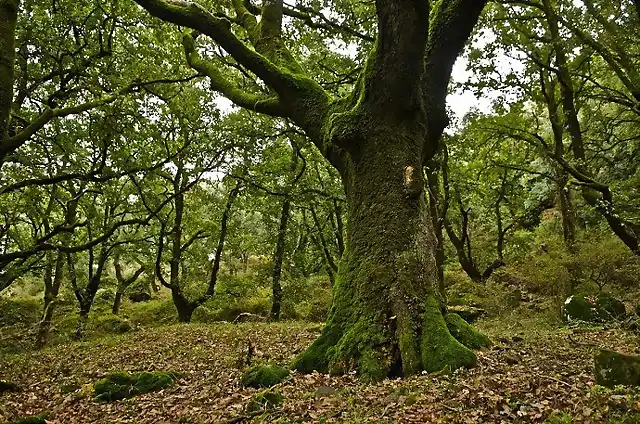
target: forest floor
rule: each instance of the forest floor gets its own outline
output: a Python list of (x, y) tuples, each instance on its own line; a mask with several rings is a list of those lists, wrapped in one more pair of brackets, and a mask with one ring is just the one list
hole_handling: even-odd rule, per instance
[[(85, 342), (56, 346), (42, 351), (13, 355), (0, 360), (0, 376), (20, 384), (22, 391), (0, 395), (0, 422), (44, 411), (54, 411), (47, 423), (113, 423), (346, 422), (411, 423), (434, 422), (474, 423), (483, 422), (542, 422), (561, 423), (584, 422), (640, 422), (640, 392), (627, 388), (608, 390), (595, 385), (593, 374), (593, 356), (599, 347), (634, 353), (639, 347), (638, 338), (631, 333), (599, 327), (569, 329), (561, 328), (529, 329), (525, 326), (487, 320), (478, 325), (497, 342), (494, 348), (479, 353), (479, 366), (450, 374), (424, 375), (369, 384), (360, 383), (355, 375), (332, 377), (318, 373), (307, 375), (292, 373), (290, 378), (274, 387), (285, 396), (283, 407), (256, 415), (244, 413), (248, 400), (257, 390), (241, 388), (239, 380), (242, 370), (236, 366), (246, 354), (248, 340), (256, 347), (256, 360), (268, 360), (285, 365), (318, 336), (322, 326), (296, 323), (268, 324), (215, 324), (175, 325), (137, 330), (127, 334)], [(111, 370), (139, 371), (167, 370), (182, 373), (178, 383), (161, 391), (110, 403), (98, 403), (92, 399), (91, 384)]]

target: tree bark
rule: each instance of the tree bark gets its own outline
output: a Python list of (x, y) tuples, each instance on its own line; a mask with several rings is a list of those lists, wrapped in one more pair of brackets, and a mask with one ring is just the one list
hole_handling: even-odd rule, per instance
[[(2, 152), (2, 148), (9, 138), (9, 128), (10, 114), (13, 97), (14, 75), (15, 49), (15, 34), (19, 4), (19, 0), (0, 0), (0, 152)], [(4, 154), (0, 153), (0, 168), (4, 159)]]
[(575, 92), (568, 61), (564, 41), (560, 34), (558, 18), (553, 9), (550, 0), (543, 0), (543, 8), (553, 44), (558, 70), (558, 79), (560, 84), (564, 119), (564, 123), (571, 138), (571, 148), (574, 158), (578, 163), (575, 169), (571, 168), (562, 157), (553, 156), (564, 168), (580, 181), (588, 184), (583, 184), (581, 192), (584, 200), (604, 217), (610, 228), (633, 253), (640, 256), (640, 234), (636, 234), (634, 226), (622, 219), (616, 211), (612, 194), (608, 185), (596, 182), (592, 177), (586, 166), (587, 160), (582, 132), (575, 103)]
[(245, 92), (226, 79), (214, 64), (199, 57), (193, 35), (187, 34), (182, 38), (189, 65), (209, 77), (212, 87), (242, 107), (274, 116), (286, 116), (299, 126), (341, 175), (346, 194), (348, 221), (344, 254), (334, 286), (333, 304), (321, 337), (295, 361), (295, 367), (303, 371), (318, 370), (346, 371), (356, 369), (364, 380), (379, 380), (388, 376), (470, 366), (476, 363), (475, 354), (456, 340), (449, 331), (443, 317), (444, 305), (437, 291), (437, 272), (433, 250), (435, 241), (424, 197), (423, 164), (434, 155), (447, 122), (445, 100), (452, 67), (470, 34), (485, 4), (484, 0), (446, 0), (431, 11), (429, 0), (376, 0), (377, 37), (353, 91), (343, 98), (334, 98), (307, 74), (288, 51), (281, 29), (283, 1), (265, 2), (259, 21), (239, 0), (232, 3), (237, 14), (233, 24), (241, 26), (252, 46), (245, 44), (234, 33), (230, 21), (188, 1), (134, 0), (156, 17), (191, 28), (213, 40), (240, 64), (259, 78), (270, 88), (268, 97)]
[(270, 316), (271, 321), (279, 321), (280, 317), (281, 305), (283, 293), (280, 281), (281, 277), (283, 259), (285, 251), (287, 229), (290, 212), (290, 200), (288, 196), (283, 200), (280, 221), (276, 244), (276, 248), (274, 256), (274, 260), (272, 280), (272, 306)]
[(365, 380), (378, 380), (390, 375), (414, 374), (422, 370), (437, 371), (446, 366), (456, 367), (475, 365), (476, 358), (473, 352), (455, 340), (448, 331), (442, 314), (443, 304), (439, 294), (436, 262), (433, 252), (435, 241), (423, 191), (422, 162), (422, 134), (415, 134), (413, 122), (393, 123), (379, 118), (366, 121), (372, 126), (375, 121), (380, 124), (367, 131), (367, 139), (359, 140), (360, 148), (352, 153), (343, 175), (349, 220), (347, 228), (346, 249), (334, 288), (333, 304), (323, 334), (295, 363), (296, 369), (341, 372), (356, 368)]
[[(100, 286), (104, 270), (111, 250), (105, 241), (101, 246), (100, 252), (97, 261), (97, 266), (95, 272), (93, 272), (93, 260), (89, 260), (89, 280), (86, 287), (82, 288), (78, 286), (74, 276), (73, 279), (74, 292), (78, 301), (79, 311), (79, 317), (77, 322), (76, 331), (74, 335), (74, 339), (79, 340), (83, 339), (85, 335), (86, 325), (92, 307), (95, 299), (96, 294)], [(90, 249), (90, 258), (94, 249)], [(72, 272), (75, 274), (75, 265)], [(72, 266), (68, 263), (70, 267)]]
[(192, 302), (189, 302), (187, 298), (184, 296), (180, 290), (175, 290), (175, 288), (172, 292), (172, 299), (175, 306), (178, 314), (178, 318), (179, 322), (184, 323), (190, 323), (192, 318), (193, 313), (198, 305), (196, 305)]
[[(57, 298), (62, 281), (64, 266), (64, 255), (61, 251), (56, 254), (55, 267), (53, 277), (49, 276), (45, 281), (44, 302), (42, 318), (38, 326), (38, 330), (36, 338), (36, 348), (42, 348), (47, 344), (52, 320), (55, 310)], [(52, 271), (46, 271), (49, 273)]]
[(125, 278), (120, 260), (120, 253), (116, 251), (113, 260), (116, 277), (118, 284), (114, 301), (112, 308), (112, 314), (118, 315), (122, 300), (122, 299), (127, 288), (136, 281), (143, 272), (145, 272), (146, 268), (143, 263), (139, 267), (129, 278)]

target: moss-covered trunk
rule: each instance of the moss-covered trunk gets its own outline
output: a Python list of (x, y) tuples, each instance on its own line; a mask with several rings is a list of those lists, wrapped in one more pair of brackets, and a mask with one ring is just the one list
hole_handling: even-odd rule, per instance
[(326, 326), (320, 338), (296, 360), (295, 366), (302, 371), (314, 369), (341, 372), (356, 368), (365, 380), (378, 380), (390, 375), (407, 375), (423, 371), (438, 371), (448, 366), (455, 368), (475, 365), (475, 354), (452, 337), (443, 318), (443, 304), (438, 293), (438, 279), (434, 248), (436, 242), (426, 203), (422, 170), (424, 141), (417, 139), (419, 131), (413, 131), (411, 122), (380, 122), (380, 126), (367, 131), (367, 138), (358, 143), (359, 147), (350, 154), (342, 173), (348, 208), (347, 245), (334, 289), (333, 303)]
[(0, 0), (0, 167), (8, 150), (8, 146), (5, 148), (9, 134), (8, 133), (11, 106), (13, 98), (15, 46), (15, 33), (19, 3), (19, 0)]
[(264, 1), (259, 21), (241, 0), (233, 2), (237, 20), (252, 46), (245, 45), (232, 31), (226, 20), (183, 2), (134, 0), (156, 17), (203, 32), (243, 66), (255, 73), (269, 88), (269, 98), (246, 93), (223, 78), (218, 68), (198, 56), (194, 39), (188, 34), (182, 39), (189, 65), (209, 77), (212, 87), (240, 106), (262, 113), (288, 118), (300, 127), (342, 176), (347, 200), (348, 223), (345, 250), (334, 286), (334, 298), (328, 321), (321, 337), (296, 360), (295, 366), (300, 370), (358, 369), (364, 379), (380, 379), (390, 374), (407, 374), (475, 364), (475, 354), (451, 337), (443, 316), (443, 306), (437, 291), (437, 271), (433, 252), (434, 238), (426, 207), (422, 166), (433, 154), (447, 122), (445, 103), (448, 83), (454, 63), (470, 35), (485, 4), (485, 0), (461, 0), (438, 3), (433, 9), (428, 1), (375, 0), (377, 35), (353, 90), (347, 95), (339, 98), (326, 91), (308, 74), (289, 51), (281, 30), (284, 13), (283, 2)]

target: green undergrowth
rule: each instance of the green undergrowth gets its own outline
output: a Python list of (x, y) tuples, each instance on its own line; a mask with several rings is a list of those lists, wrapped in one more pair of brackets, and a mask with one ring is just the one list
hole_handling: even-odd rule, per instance
[(282, 405), (284, 401), (284, 396), (280, 392), (268, 389), (256, 393), (251, 397), (246, 407), (247, 413), (252, 413), (274, 409)]
[(11, 421), (5, 424), (45, 424), (47, 419), (51, 415), (47, 412), (43, 412), (36, 415), (25, 417)]
[(275, 364), (257, 364), (247, 369), (242, 375), (241, 380), (241, 384), (245, 387), (264, 388), (273, 386), (281, 382), (288, 377), (289, 371)]
[(141, 394), (159, 390), (173, 384), (177, 378), (177, 374), (169, 372), (149, 372), (145, 371), (133, 374), (119, 371), (115, 371), (110, 373), (104, 378), (94, 383), (94, 396), (97, 401), (106, 402), (128, 398)]

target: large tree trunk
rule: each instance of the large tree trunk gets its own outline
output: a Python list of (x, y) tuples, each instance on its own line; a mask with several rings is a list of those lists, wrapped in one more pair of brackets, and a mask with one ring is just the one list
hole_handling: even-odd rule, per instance
[(357, 369), (363, 379), (381, 379), (390, 374), (413, 374), (423, 370), (432, 371), (476, 364), (475, 354), (451, 337), (443, 316), (443, 303), (438, 295), (435, 259), (433, 255), (434, 237), (427, 211), (423, 190), (422, 165), (434, 153), (447, 122), (445, 100), (451, 71), (485, 4), (485, 0), (460, 0), (440, 3), (432, 11), (428, 1), (376, 0), (377, 37), (353, 91), (341, 99), (330, 94), (308, 75), (288, 50), (282, 34), (283, 1), (263, 2), (259, 23), (242, 1), (233, 2), (238, 26), (243, 26), (253, 47), (247, 46), (234, 34), (229, 22), (187, 2), (169, 2), (157, 0), (134, 0), (158, 18), (197, 30), (217, 43), (241, 64), (261, 78), (275, 95), (262, 101), (260, 96), (246, 95), (221, 77), (216, 67), (199, 57), (193, 37), (186, 35), (182, 42), (190, 66), (209, 76), (212, 86), (240, 106), (271, 115), (287, 117), (300, 127), (341, 174), (346, 193), (349, 222), (344, 257), (334, 287), (334, 298), (328, 321), (322, 335), (294, 364), (301, 370), (342, 370)]
[(382, 122), (381, 127), (372, 128), (369, 136), (375, 138), (361, 142), (361, 148), (352, 154), (342, 173), (348, 208), (347, 245), (334, 288), (333, 303), (326, 326), (321, 336), (295, 363), (297, 369), (342, 372), (356, 368), (365, 380), (378, 380), (390, 375), (414, 374), (422, 370), (437, 371), (447, 367), (473, 366), (477, 360), (475, 354), (456, 340), (449, 332), (443, 317), (444, 306), (437, 287), (438, 280), (434, 249), (436, 243), (423, 192), (421, 141), (414, 140), (410, 126)]

